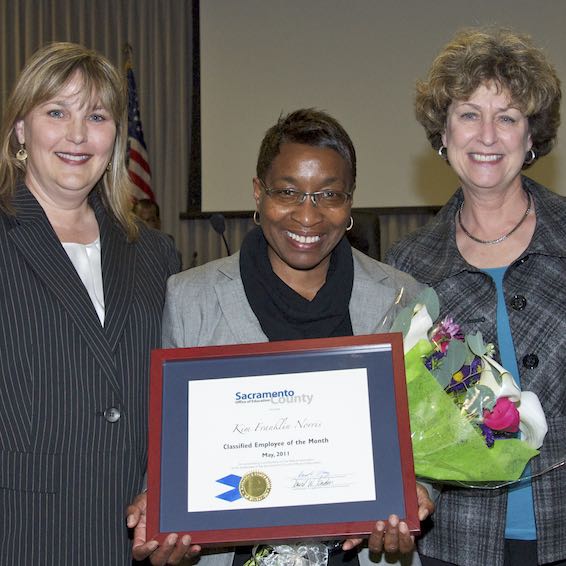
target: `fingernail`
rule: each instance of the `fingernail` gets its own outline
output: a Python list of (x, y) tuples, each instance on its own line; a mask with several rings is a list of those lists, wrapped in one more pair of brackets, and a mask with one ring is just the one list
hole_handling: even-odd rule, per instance
[(380, 521), (378, 521), (376, 525), (376, 529), (380, 532), (384, 531), (385, 527), (385, 526), (384, 522)]
[(391, 515), (389, 518), (389, 522), (392, 527), (396, 527), (399, 523), (399, 518), (395, 515)]
[(167, 538), (166, 542), (170, 545), (175, 545), (176, 541), (177, 541), (178, 535), (174, 533), (171, 533)]
[(127, 518), (127, 525), (130, 529), (131, 528), (135, 525), (134, 519), (134, 516), (132, 515), (128, 515)]
[(191, 539), (189, 535), (184, 535), (181, 541), (183, 545), (188, 546), (190, 545)]
[(407, 524), (403, 522), (402, 521), (399, 525), (399, 531), (404, 534), (407, 534), (409, 531)]

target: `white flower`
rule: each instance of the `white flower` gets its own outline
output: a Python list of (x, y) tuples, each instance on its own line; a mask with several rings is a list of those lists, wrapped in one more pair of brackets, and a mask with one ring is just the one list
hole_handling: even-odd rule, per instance
[(531, 447), (537, 449), (542, 446), (548, 428), (543, 409), (537, 395), (529, 391), (522, 391), (521, 398), (518, 408), (520, 415), (520, 430), (522, 434), (522, 439)]
[(404, 351), (409, 352), (413, 346), (423, 339), (428, 341), (428, 331), (433, 327), (433, 322), (428, 312), (426, 305), (417, 303), (414, 308), (409, 330), (404, 338)]
[[(497, 400), (501, 397), (507, 397), (515, 403), (519, 401), (521, 397), (521, 391), (510, 373), (493, 359), (487, 356), (481, 356), (483, 362), (483, 366), (480, 379), (479, 384), (490, 388), (494, 393)], [(492, 366), (499, 372), (501, 380), (501, 386), (497, 381), (492, 370)]]

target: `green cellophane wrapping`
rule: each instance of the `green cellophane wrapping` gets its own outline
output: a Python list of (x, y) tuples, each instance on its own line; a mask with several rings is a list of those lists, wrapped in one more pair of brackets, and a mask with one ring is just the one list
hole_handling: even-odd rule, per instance
[(405, 359), (414, 462), (416, 476), (438, 480), (459, 481), (471, 483), (482, 482), (512, 481), (520, 477), (529, 460), (540, 453), (519, 439), (497, 440), (491, 448), (487, 447), (483, 436), (477, 426), (471, 423), (468, 416), (464, 414), (424, 365), (423, 360), (431, 351), (429, 342), (421, 341), (405, 355)]

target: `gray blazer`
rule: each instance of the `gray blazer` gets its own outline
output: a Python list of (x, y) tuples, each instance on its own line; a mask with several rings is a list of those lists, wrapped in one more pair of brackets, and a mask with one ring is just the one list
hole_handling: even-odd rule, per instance
[[(247, 301), (239, 269), (239, 252), (229, 257), (220, 259), (175, 275), (169, 279), (168, 283), (163, 325), (163, 347), (187, 347), (230, 344), (264, 342), (268, 341)], [(354, 334), (359, 335), (389, 331), (392, 313), (390, 309), (400, 289), (404, 288), (402, 300), (403, 305), (425, 287), (416, 282), (412, 277), (389, 266), (381, 263), (353, 249), (354, 267), (354, 280), (350, 306), (350, 315)]]
[[(183, 347), (262, 342), (268, 341), (246, 298), (239, 267), (239, 253), (172, 276), (168, 282), (163, 324), (163, 347)], [(410, 276), (375, 260), (353, 249), (354, 267), (354, 282), (349, 308), (354, 335), (359, 335), (389, 331), (393, 313), (391, 307), (401, 288), (404, 288), (402, 300), (403, 305), (425, 287), (418, 283)], [(200, 566), (231, 566), (234, 552), (220, 552), (212, 550), (204, 552), (199, 561)], [(399, 564), (416, 566), (420, 564), (417, 553), (411, 556), (405, 556)], [(373, 557), (372, 563), (395, 564), (390, 557)], [(366, 547), (359, 555), (362, 566), (371, 562)]]
[[(531, 461), (533, 474), (539, 472), (564, 458), (566, 442), (566, 347), (564, 309), (566, 302), (566, 199), (550, 191), (527, 177), (522, 177), (523, 186), (531, 191), (536, 211), (536, 228), (528, 248), (506, 270), (503, 286), (522, 388), (537, 393), (544, 410), (549, 429), (539, 456)], [(440, 297), (441, 317), (450, 316), (461, 325), (464, 333), (480, 331), (486, 342), (493, 342), (497, 346), (497, 299), (495, 286), (491, 278), (465, 261), (457, 249), (455, 217), (464, 196), (460, 188), (429, 224), (414, 232), (389, 250), (387, 260), (435, 289)], [(507, 502), (507, 488), (492, 491), (444, 487), (431, 523), (435, 526), (420, 539), (419, 548), (424, 555), (464, 566), (483, 564), (501, 566), (504, 562), (504, 537)], [(537, 530), (537, 551), (540, 564), (566, 560), (566, 468), (562, 466), (541, 476), (532, 482)]]
[(150, 348), (159, 346), (166, 279), (179, 268), (174, 245), (167, 236), (143, 227), (137, 242), (128, 242), (124, 232), (110, 217), (95, 194), (90, 198), (100, 229), (106, 324), (102, 327), (89, 296), (38, 202), (24, 186), (18, 187), (14, 199), (15, 215), (0, 214), (0, 565), (91, 566), (131, 564), (130, 544), (124, 520), (124, 508), (140, 490), (146, 465), (148, 374)]

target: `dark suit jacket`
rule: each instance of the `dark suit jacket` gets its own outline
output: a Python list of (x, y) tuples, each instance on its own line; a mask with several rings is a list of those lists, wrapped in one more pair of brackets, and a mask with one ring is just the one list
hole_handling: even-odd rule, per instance
[(95, 190), (90, 198), (100, 229), (106, 325), (101, 325), (88, 294), (38, 202), (24, 185), (17, 187), (14, 200), (16, 215), (0, 214), (0, 564), (12, 565), (111, 566), (129, 563), (129, 545), (124, 520), (124, 508), (141, 487), (146, 461), (149, 350), (160, 345), (161, 319), (167, 277), (179, 269), (177, 255), (169, 237), (142, 226), (139, 240), (129, 244), (121, 227), (109, 216)]

